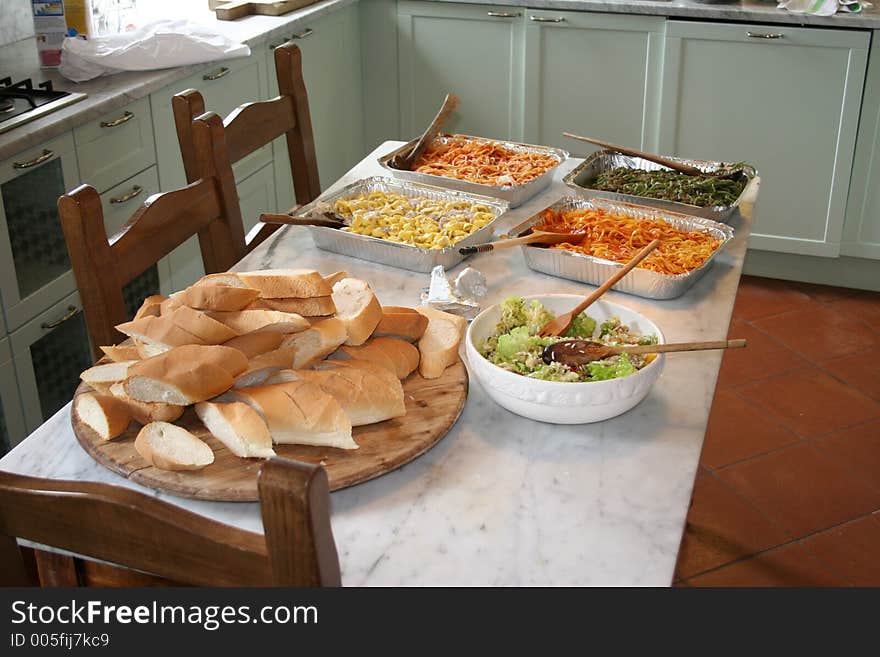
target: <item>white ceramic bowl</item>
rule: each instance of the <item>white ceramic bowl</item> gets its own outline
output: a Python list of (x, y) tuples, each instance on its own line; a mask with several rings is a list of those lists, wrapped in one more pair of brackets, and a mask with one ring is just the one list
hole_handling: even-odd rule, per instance
[[(471, 323), (466, 334), (466, 352), (471, 371), (494, 401), (511, 412), (535, 420), (558, 424), (577, 424), (601, 421), (617, 416), (631, 409), (644, 399), (661, 373), (664, 363), (663, 354), (631, 376), (604, 381), (586, 382), (555, 382), (529, 378), (506, 370), (491, 363), (476, 350), (494, 331), (501, 315), (500, 304), (484, 310)], [(658, 326), (644, 316), (626, 307), (599, 299), (587, 309), (587, 314), (601, 322), (616, 315), (637, 334), (655, 334), (661, 344), (665, 340)], [(523, 297), (528, 301), (536, 299), (557, 316), (573, 308), (584, 297), (570, 294), (548, 294)]]

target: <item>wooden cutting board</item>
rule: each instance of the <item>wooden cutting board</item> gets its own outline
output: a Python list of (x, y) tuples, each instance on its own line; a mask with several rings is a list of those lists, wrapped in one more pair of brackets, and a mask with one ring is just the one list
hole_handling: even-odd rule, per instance
[[(427, 451), (445, 435), (458, 419), (467, 397), (468, 375), (460, 360), (437, 379), (427, 380), (415, 373), (403, 383), (407, 415), (403, 417), (355, 428), (352, 435), (359, 446), (357, 450), (291, 445), (275, 445), (278, 456), (323, 465), (327, 473), (331, 490), (337, 490), (372, 479), (402, 466)], [(101, 464), (136, 483), (184, 497), (218, 501), (258, 501), (256, 478), (262, 460), (238, 458), (206, 431), (191, 408), (175, 424), (183, 426), (207, 442), (214, 451), (216, 462), (199, 471), (175, 472), (158, 469), (148, 464), (134, 449), (134, 440), (142, 425), (132, 422), (125, 433), (112, 441), (104, 442), (72, 411), (72, 424), (75, 435), (85, 451)], [(77, 390), (76, 395), (93, 390), (83, 382)]]
[(210, 10), (215, 11), (217, 20), (235, 20), (250, 15), (261, 15), (278, 16), (314, 3), (318, 0), (235, 0), (231, 1), (209, 0)]

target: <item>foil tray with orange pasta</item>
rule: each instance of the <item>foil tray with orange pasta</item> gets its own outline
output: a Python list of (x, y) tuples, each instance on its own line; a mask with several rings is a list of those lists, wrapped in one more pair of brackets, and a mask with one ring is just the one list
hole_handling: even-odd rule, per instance
[(397, 169), (391, 163), (394, 156), (414, 147), (415, 139), (379, 159), (379, 164), (397, 178), (447, 187), (470, 193), (490, 196), (507, 201), (512, 208), (520, 205), (548, 187), (557, 167), (569, 157), (566, 151), (549, 147), (494, 140), (466, 135), (441, 135), (432, 142), (414, 164), (412, 170)]
[(734, 232), (730, 226), (707, 219), (597, 198), (590, 199), (564, 198), (511, 231), (514, 235), (525, 234), (534, 229), (578, 234), (579, 239), (551, 246), (523, 246), (522, 250), (529, 267), (537, 271), (599, 286), (642, 248), (654, 239), (660, 239), (660, 246), (612, 289), (648, 298), (665, 299), (678, 297), (703, 276), (726, 243), (733, 238)]

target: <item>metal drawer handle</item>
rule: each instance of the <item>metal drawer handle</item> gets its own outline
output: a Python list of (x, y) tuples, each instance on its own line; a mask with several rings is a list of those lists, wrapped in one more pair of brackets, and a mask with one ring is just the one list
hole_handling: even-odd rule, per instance
[(751, 38), (770, 39), (779, 39), (784, 37), (784, 34), (780, 33), (765, 33), (765, 34), (749, 32), (747, 32), (747, 36)]
[(490, 17), (505, 18), (515, 18), (520, 16), (522, 14), (518, 13), (504, 12), (499, 12), (489, 11), (486, 15)]
[(226, 67), (221, 67), (219, 71), (215, 73), (211, 74), (207, 74), (203, 75), (203, 80), (207, 81), (211, 81), (219, 79), (223, 77), (229, 73), (230, 69)]
[(45, 322), (41, 323), (41, 329), (47, 330), (55, 328), (72, 318), (80, 311), (75, 305), (69, 305), (67, 311), (67, 313), (59, 319), (53, 322)]
[(530, 20), (534, 22), (553, 23), (558, 23), (566, 21), (564, 17), (557, 17), (553, 18), (549, 17), (542, 17), (530, 15)]
[(44, 149), (42, 154), (31, 160), (20, 162), (13, 162), (13, 168), (18, 169), (26, 169), (40, 164), (54, 157), (54, 152), (48, 149)]
[(127, 193), (115, 198), (110, 198), (110, 204), (119, 204), (124, 203), (136, 197), (141, 194), (144, 190), (144, 188), (138, 185), (134, 185), (131, 190)]
[(122, 116), (114, 120), (110, 121), (104, 121), (100, 122), (100, 128), (111, 128), (125, 123), (129, 121), (134, 118), (134, 114), (129, 111), (125, 111)]
[(290, 36), (291, 40), (303, 39), (313, 34), (314, 30), (312, 28), (308, 28), (301, 32), (297, 34), (295, 33)]

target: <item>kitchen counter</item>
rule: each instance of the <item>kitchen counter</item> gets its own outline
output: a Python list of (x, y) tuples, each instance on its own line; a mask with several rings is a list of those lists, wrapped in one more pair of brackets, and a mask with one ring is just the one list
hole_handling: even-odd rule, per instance
[[(373, 480), (331, 494), (331, 522), (340, 557), (343, 585), (627, 585), (668, 586), (672, 579), (721, 360), (721, 351), (668, 355), (665, 370), (647, 398), (632, 411), (603, 423), (569, 426), (538, 423), (507, 412), (492, 402), (472, 377), (467, 402), (460, 420), (434, 448), (404, 467)], [(131, 488), (230, 525), (262, 533), (258, 504), (207, 502), (179, 498), (139, 486), (101, 466), (82, 450), (71, 431), (70, 403), (0, 461), (0, 469), (34, 476), (110, 483)], [(755, 196), (751, 197), (732, 222), (737, 235), (702, 279), (681, 298), (658, 302), (609, 291), (607, 298), (642, 312), (659, 325), (668, 341), (724, 339), (727, 333), (746, 248)], [(317, 250), (305, 228), (286, 227), (236, 266), (238, 270), (286, 267), (314, 267), (326, 273), (340, 269), (369, 281), (383, 304), (416, 305), (428, 276)], [(528, 270), (518, 249), (471, 258), (467, 263), (485, 273), (490, 291), (484, 305), (496, 303), (510, 295), (547, 292), (585, 293), (587, 286)], [(551, 188), (504, 217), (496, 231), (503, 232), (544, 208), (567, 192), (560, 179), (580, 161), (568, 160), (557, 173)], [(401, 143), (387, 141), (333, 186), (331, 191), (366, 176), (382, 174), (375, 158)]]

